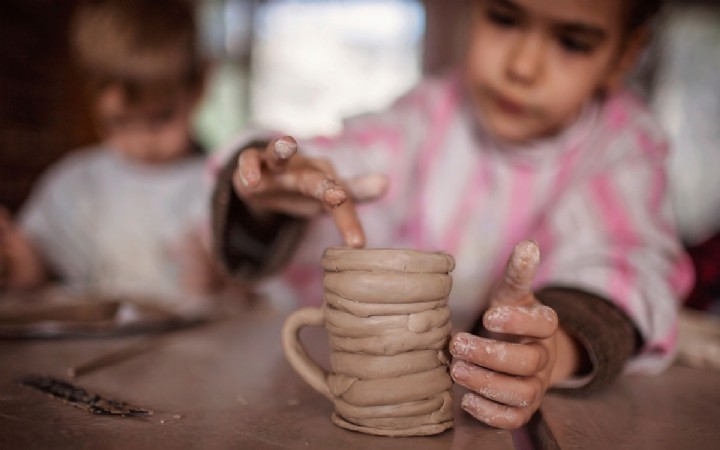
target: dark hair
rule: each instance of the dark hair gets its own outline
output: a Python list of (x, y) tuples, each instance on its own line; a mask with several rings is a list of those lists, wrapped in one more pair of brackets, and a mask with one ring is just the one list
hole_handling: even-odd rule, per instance
[(187, 0), (83, 0), (75, 14), (71, 30), (71, 40), (76, 60), (86, 79), (91, 97), (109, 86), (120, 86), (127, 100), (133, 103), (153, 97), (171, 95), (179, 90), (197, 87), (202, 80), (202, 64), (197, 45), (197, 28), (192, 4)]
[(629, 0), (626, 7), (625, 31), (632, 32), (650, 23), (654, 17), (658, 14), (662, 7), (664, 2), (663, 0)]

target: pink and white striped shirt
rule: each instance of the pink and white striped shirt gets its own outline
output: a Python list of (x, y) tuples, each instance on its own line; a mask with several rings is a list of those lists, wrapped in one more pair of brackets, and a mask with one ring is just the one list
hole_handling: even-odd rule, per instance
[[(534, 286), (572, 286), (610, 299), (634, 321), (646, 345), (628, 365), (628, 370), (660, 371), (670, 363), (677, 337), (677, 307), (690, 286), (694, 275), (676, 235), (670, 206), (666, 198), (666, 158), (668, 150), (664, 134), (638, 98), (626, 91), (587, 106), (575, 123), (558, 135), (526, 146), (512, 146), (496, 141), (478, 124), (457, 79), (426, 80), (384, 112), (347, 120), (343, 132), (337, 136), (311, 139), (300, 143), (303, 154), (331, 158), (341, 179), (371, 173), (386, 173), (391, 181), (389, 192), (379, 201), (358, 207), (369, 247), (400, 247), (447, 251), (457, 258), (451, 304), (457, 314), (476, 315), (484, 308), (488, 290), (501, 273), (513, 246), (522, 239), (535, 239), (539, 244), (543, 258)], [(328, 217), (316, 221), (283, 276), (303, 304), (318, 304), (322, 301), (320, 259), (324, 248), (341, 244), (341, 236)]]

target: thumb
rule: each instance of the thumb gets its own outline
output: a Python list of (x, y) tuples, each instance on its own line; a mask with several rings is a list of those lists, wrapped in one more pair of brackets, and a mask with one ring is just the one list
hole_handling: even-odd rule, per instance
[(515, 246), (507, 264), (504, 275), (496, 292), (492, 300), (494, 305), (498, 305), (502, 304), (509, 305), (521, 303), (532, 291), (532, 285), (540, 260), (540, 253), (539, 248), (536, 242), (530, 240), (526, 240), (519, 243)]

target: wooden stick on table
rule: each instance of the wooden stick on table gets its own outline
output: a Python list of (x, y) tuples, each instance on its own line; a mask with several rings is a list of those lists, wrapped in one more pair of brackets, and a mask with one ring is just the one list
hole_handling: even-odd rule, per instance
[(107, 353), (101, 355), (77, 365), (68, 368), (68, 376), (72, 378), (76, 378), (106, 367), (114, 365), (144, 353), (157, 347), (159, 343), (160, 339), (151, 339), (135, 343), (120, 349)]

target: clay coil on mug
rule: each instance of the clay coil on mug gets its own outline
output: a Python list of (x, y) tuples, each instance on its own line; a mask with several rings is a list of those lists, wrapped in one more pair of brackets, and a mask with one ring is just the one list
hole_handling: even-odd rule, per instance
[(344, 419), (350, 422), (358, 425), (383, 429), (387, 429), (410, 428), (425, 425), (429, 425), (452, 420), (452, 402), (448, 401), (443, 403), (437, 410), (424, 414), (415, 416), (395, 417), (351, 417), (343, 415)]
[(356, 419), (367, 418), (391, 418), (421, 416), (440, 410), (445, 403), (451, 405), (452, 399), (449, 391), (445, 391), (427, 399), (399, 404), (375, 406), (358, 406), (348, 403), (341, 399), (335, 399), (335, 409), (338, 414), (356, 423)]
[(322, 262), (323, 269), (330, 272), (353, 271), (394, 271), (406, 273), (449, 273), (455, 268), (455, 260), (451, 255), (441, 252), (425, 252), (409, 249), (363, 249), (329, 248), (323, 253)]
[(409, 331), (398, 331), (391, 334), (359, 338), (342, 337), (330, 334), (329, 339), (331, 350), (353, 353), (362, 353), (374, 355), (385, 355), (390, 356), (413, 350), (430, 349), (439, 350), (445, 348), (449, 340), (449, 334), (452, 329), (452, 325), (449, 320), (444, 326), (432, 329), (423, 333), (416, 333)]
[(444, 350), (418, 350), (399, 354), (394, 356), (384, 356), (339, 352), (332, 352), (330, 356), (330, 362), (333, 372), (361, 379), (373, 379), (388, 378), (426, 371), (440, 366), (449, 364), (449, 359)]
[(358, 418), (358, 419), (343, 417), (346, 421), (359, 425), (372, 428), (392, 430), (412, 428), (420, 426), (436, 424), (440, 422), (448, 421), (452, 419), (452, 414), (444, 414), (433, 413), (425, 415), (412, 417), (384, 418)]
[(327, 377), (328, 386), (332, 394), (346, 402), (356, 406), (377, 406), (423, 400), (447, 390), (452, 387), (452, 380), (448, 373), (447, 367), (443, 366), (428, 371), (390, 378), (371, 380), (362, 380), (341, 375), (332, 374)]
[(330, 306), (326, 306), (325, 313), (327, 329), (330, 333), (340, 337), (369, 337), (392, 333), (404, 330), (416, 333), (423, 333), (443, 325), (450, 319), (450, 311), (448, 307), (442, 307), (437, 309), (411, 314), (387, 316), (372, 316), (365, 318), (356, 316), (336, 309)]
[(339, 310), (361, 317), (392, 315), (410, 314), (438, 308), (447, 304), (448, 298), (433, 301), (412, 303), (388, 304), (359, 302), (341, 297), (331, 292), (325, 291), (324, 296), (325, 303)]
[[(392, 436), (424, 436), (439, 433), (453, 427), (451, 386), (453, 382), (449, 374), (447, 346), (452, 329), (448, 300), (452, 286), (453, 257), (445, 253), (420, 251), (412, 249), (366, 249), (328, 248), (322, 258), (323, 271), (324, 306), (320, 308), (303, 308), (288, 316), (282, 331), (283, 347), (290, 363), (309, 385), (334, 403), (333, 423), (344, 428), (373, 435)], [(305, 327), (325, 327), (331, 350), (329, 372), (309, 355), (300, 338), (300, 330)]]
[(354, 424), (345, 420), (337, 414), (333, 412), (332, 419), (333, 423), (340, 427), (347, 429), (372, 435), (395, 437), (424, 436), (438, 434), (453, 427), (453, 420), (431, 425), (424, 425), (413, 427), (393, 430), (362, 426)]
[(452, 287), (452, 277), (446, 274), (426, 273), (361, 272), (325, 273), (323, 283), (326, 290), (348, 299), (360, 302), (377, 303), (411, 303), (433, 301), (448, 298)]

